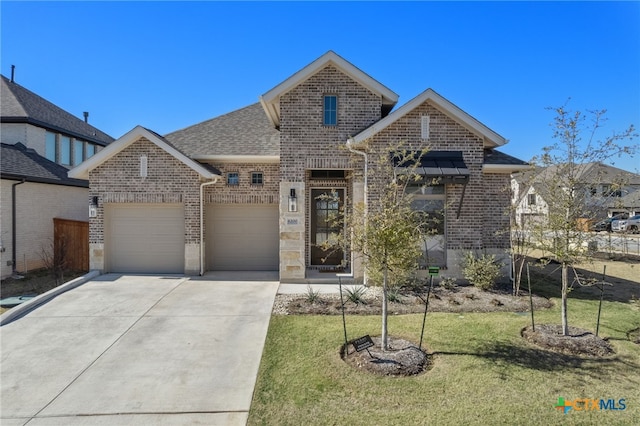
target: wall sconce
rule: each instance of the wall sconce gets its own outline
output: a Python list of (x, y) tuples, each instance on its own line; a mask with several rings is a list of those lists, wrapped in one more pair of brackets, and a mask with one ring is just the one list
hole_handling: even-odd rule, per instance
[(295, 187), (290, 189), (290, 194), (288, 200), (288, 211), (291, 212), (297, 212), (297, 200)]
[(89, 207), (89, 217), (92, 218), (98, 217), (97, 216), (98, 200), (98, 196), (93, 196), (92, 195), (91, 200)]

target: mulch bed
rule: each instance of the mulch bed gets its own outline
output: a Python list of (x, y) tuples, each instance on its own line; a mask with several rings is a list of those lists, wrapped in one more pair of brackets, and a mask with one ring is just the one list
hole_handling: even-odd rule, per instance
[(357, 369), (384, 376), (410, 376), (422, 373), (430, 366), (431, 358), (427, 353), (419, 349), (417, 345), (406, 340), (389, 336), (388, 339), (388, 351), (381, 351), (381, 337), (371, 337), (374, 346), (360, 352), (356, 352), (354, 348), (350, 345), (346, 347), (348, 353), (346, 355), (344, 345), (341, 350), (342, 359), (348, 364)]
[[(457, 313), (470, 312), (524, 312), (529, 311), (530, 304), (528, 296), (512, 296), (510, 292), (499, 290), (484, 291), (472, 286), (460, 286), (450, 289), (439, 287), (434, 287), (429, 299), (429, 312), (453, 312)], [(306, 294), (278, 294), (274, 304), (273, 313), (281, 315), (341, 315), (341, 304), (339, 294), (322, 294), (312, 304)], [(349, 315), (377, 315), (381, 313), (381, 302), (382, 292), (380, 287), (368, 287), (360, 303), (355, 303), (345, 299), (345, 313)], [(407, 291), (396, 295), (396, 301), (388, 302), (388, 311), (390, 315), (396, 315), (418, 313), (424, 313), (425, 303), (416, 295)], [(533, 300), (534, 309), (545, 309), (553, 306), (553, 302), (546, 298), (534, 295)], [(421, 292), (421, 296), (426, 299), (426, 292)]]
[(529, 325), (523, 329), (521, 333), (526, 340), (536, 345), (545, 349), (569, 355), (573, 355), (596, 358), (609, 356), (615, 353), (610, 344), (605, 340), (586, 330), (574, 327), (569, 327), (569, 335), (566, 336), (562, 334), (562, 326), (554, 324), (542, 324), (535, 326), (535, 333)]

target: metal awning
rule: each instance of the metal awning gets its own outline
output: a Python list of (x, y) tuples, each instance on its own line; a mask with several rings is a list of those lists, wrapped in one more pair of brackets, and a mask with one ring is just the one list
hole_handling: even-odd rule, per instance
[[(405, 174), (412, 173), (422, 176), (424, 180), (435, 181), (440, 184), (466, 184), (469, 179), (470, 173), (468, 168), (464, 162), (462, 152), (460, 151), (429, 151), (421, 157), (413, 160), (404, 160), (402, 164), (398, 164), (400, 160), (394, 157), (394, 165), (398, 174)], [(419, 164), (414, 163), (419, 160)]]

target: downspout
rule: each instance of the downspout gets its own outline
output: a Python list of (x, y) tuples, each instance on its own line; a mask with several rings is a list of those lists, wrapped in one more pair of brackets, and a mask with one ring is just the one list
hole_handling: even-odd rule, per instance
[[(352, 147), (353, 138), (348, 138), (346, 142), (346, 146), (349, 151), (355, 154), (363, 156), (364, 160), (364, 223), (365, 229), (367, 228), (368, 214), (368, 157), (366, 152), (357, 150)], [(366, 274), (366, 267), (363, 273), (363, 281), (366, 286), (368, 282), (367, 272)], [(353, 274), (354, 262), (354, 257), (353, 250), (351, 250), (351, 258), (352, 272)]]
[(17, 260), (17, 249), (16, 251), (17, 243), (17, 234), (16, 227), (17, 229), (16, 206), (16, 186), (25, 183), (27, 179), (23, 179), (19, 182), (12, 184), (12, 274), (15, 275), (17, 274), (16, 268)]
[(204, 208), (204, 187), (207, 186), (212, 185), (218, 182), (218, 176), (213, 181), (205, 182), (200, 185), (200, 248), (199, 246), (200, 254), (200, 276), (204, 275), (204, 220), (203, 216)]

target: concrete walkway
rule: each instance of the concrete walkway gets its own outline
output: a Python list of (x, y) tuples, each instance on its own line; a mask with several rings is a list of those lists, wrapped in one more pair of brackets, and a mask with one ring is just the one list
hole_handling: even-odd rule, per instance
[(254, 387), (278, 282), (256, 276), (246, 281), (219, 280), (215, 277), (124, 276), (111, 274), (102, 276), (58, 296), (24, 316), (0, 328), (2, 350), (0, 368), (0, 424), (5, 425), (180, 425), (184, 424), (233, 425), (246, 424)]

